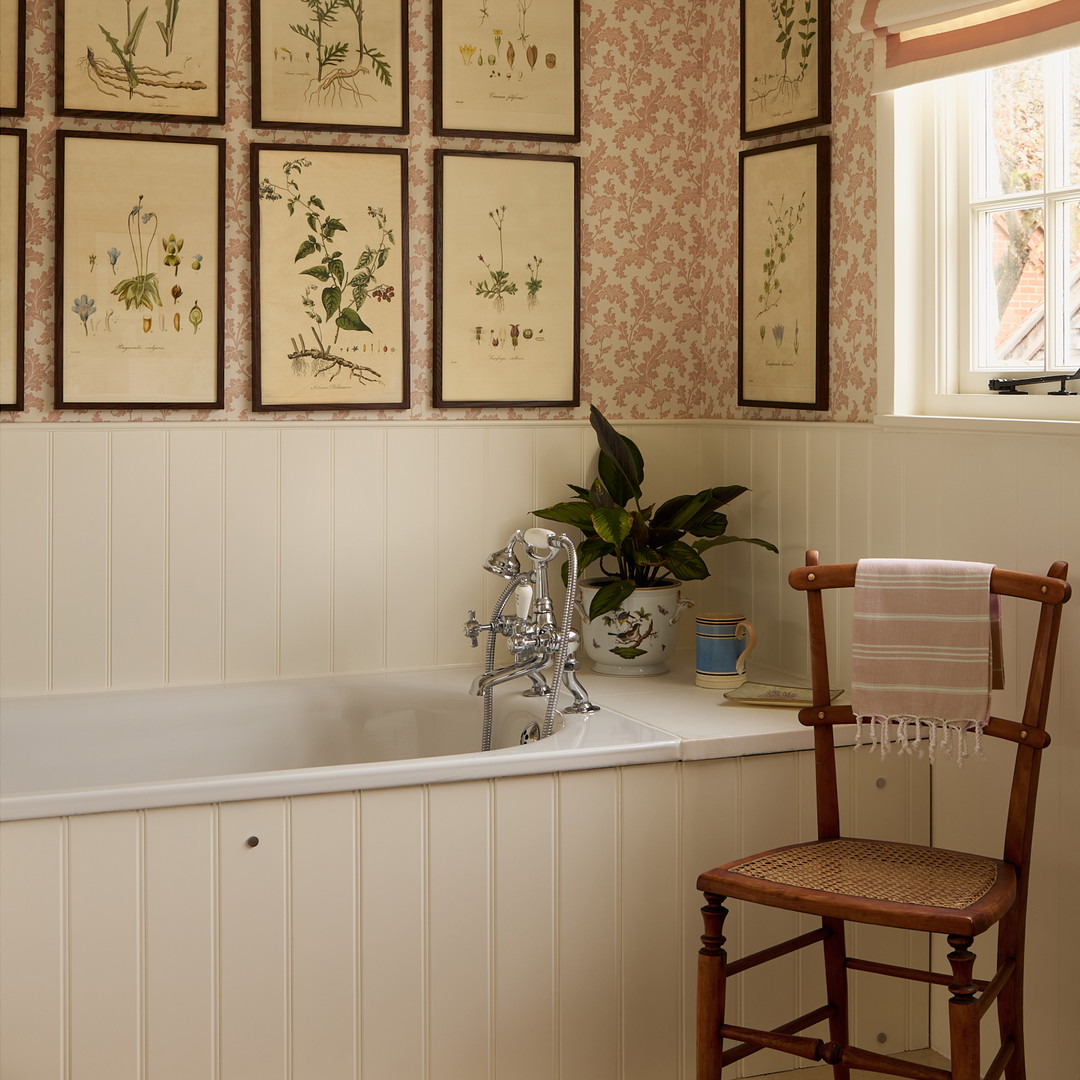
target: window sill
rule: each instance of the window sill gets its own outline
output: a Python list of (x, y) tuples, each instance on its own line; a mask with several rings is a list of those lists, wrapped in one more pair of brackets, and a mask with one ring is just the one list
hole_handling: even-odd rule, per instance
[(875, 418), (875, 425), (897, 429), (961, 433), (980, 433), (1026, 435), (1061, 435), (1080, 436), (1080, 420), (999, 418), (962, 416), (929, 415), (878, 414)]

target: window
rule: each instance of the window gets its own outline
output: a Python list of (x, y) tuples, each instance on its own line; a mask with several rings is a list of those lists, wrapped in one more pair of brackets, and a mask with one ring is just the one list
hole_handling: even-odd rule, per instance
[[(1080, 370), (1080, 48), (899, 90), (883, 101), (891, 128), (893, 241), (890, 267), (883, 267), (882, 290), (887, 293), (891, 274), (894, 297), (892, 328), (896, 382), (894, 411), (936, 415), (965, 415), (1080, 420), (1080, 397), (1059, 396), (1060, 381), (1019, 386), (1027, 395), (1002, 395), (989, 389), (990, 380), (1063, 376)], [(1065, 385), (1080, 393), (1080, 380)]]

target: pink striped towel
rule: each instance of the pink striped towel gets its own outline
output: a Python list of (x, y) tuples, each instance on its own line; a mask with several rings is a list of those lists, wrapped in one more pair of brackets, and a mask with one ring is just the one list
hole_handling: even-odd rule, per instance
[(852, 707), (858, 719), (857, 742), (861, 741), (862, 723), (869, 720), (872, 742), (887, 751), (891, 723), (896, 723), (896, 741), (910, 752), (909, 737), (918, 736), (920, 727), (927, 728), (930, 756), (933, 761), (939, 737), (947, 753), (955, 751), (961, 760), (968, 753), (963, 733), (974, 726), (978, 751), (981, 731), (989, 717), (991, 685), (999, 668), (993, 660), (998, 599), (989, 592), (992, 564), (930, 560), (869, 559), (857, 562), (852, 650)]

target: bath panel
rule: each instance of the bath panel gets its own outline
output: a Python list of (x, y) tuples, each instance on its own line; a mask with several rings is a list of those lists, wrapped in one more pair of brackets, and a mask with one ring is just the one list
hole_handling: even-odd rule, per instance
[[(222, 1080), (384, 1080), (692, 1080), (695, 954), (700, 925), (696, 872), (760, 836), (796, 836), (806, 813), (807, 753), (636, 766), (10, 822), (0, 824), (1, 949), (0, 1074), (53, 1080), (69, 1075), (91, 1080), (218, 1077)], [(848, 804), (890, 822), (906, 818), (909, 798), (926, 798), (926, 763), (844, 753), (841, 773)], [(872, 1042), (885, 1015), (891, 1045), (901, 1050), (921, 1035), (918, 1023), (908, 1030), (904, 988), (855, 1020), (861, 1036)], [(739, 908), (732, 916), (733, 948), (743, 948), (769, 932), (756, 912)], [(767, 1007), (775, 988), (750, 986), (733, 1004), (735, 1017)], [(816, 1006), (818, 990), (795, 971), (792, 994), (801, 1008)], [(918, 942), (900, 941), (893, 952), (899, 963), (912, 963)]]

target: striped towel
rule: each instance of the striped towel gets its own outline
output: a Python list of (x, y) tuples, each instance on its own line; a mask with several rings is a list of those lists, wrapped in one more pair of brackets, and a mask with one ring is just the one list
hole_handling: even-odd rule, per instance
[(863, 722), (870, 721), (871, 741), (886, 753), (892, 723), (896, 724), (896, 741), (910, 753), (909, 739), (926, 727), (932, 761), (940, 738), (946, 752), (961, 759), (968, 754), (964, 732), (974, 727), (979, 752), (981, 730), (989, 718), (991, 686), (1001, 665), (995, 665), (997, 598), (989, 592), (992, 564), (930, 560), (859, 560), (856, 572), (852, 650), (852, 706), (857, 718), (856, 742), (861, 741)]

